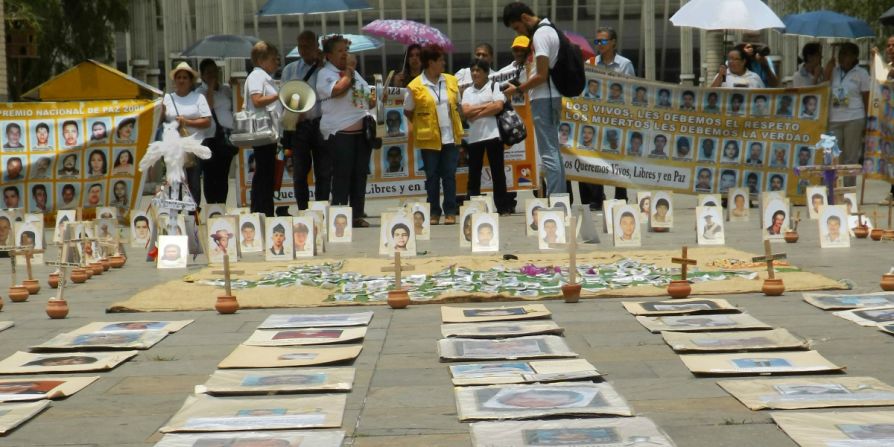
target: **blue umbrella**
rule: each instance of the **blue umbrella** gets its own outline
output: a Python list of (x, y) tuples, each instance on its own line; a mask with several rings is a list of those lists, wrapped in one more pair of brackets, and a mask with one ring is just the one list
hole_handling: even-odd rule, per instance
[(229, 35), (210, 35), (196, 42), (188, 48), (181, 52), (181, 57), (198, 58), (215, 58), (224, 59), (228, 58), (245, 59), (250, 58), (251, 50), (254, 44), (258, 42), (258, 38), (251, 36)]
[(257, 15), (262, 16), (295, 15), (343, 12), (347, 11), (373, 9), (366, 0), (269, 0), (261, 8)]
[(874, 37), (875, 33), (865, 21), (832, 11), (821, 10), (811, 12), (786, 15), (782, 20), (786, 27), (785, 34), (807, 36), (822, 38), (834, 38), (853, 39)]
[[(381, 48), (384, 44), (382, 40), (370, 36), (351, 34), (344, 34), (341, 35), (350, 41), (350, 45), (349, 52), (356, 53)], [(296, 47), (286, 55), (287, 58), (296, 58), (301, 57), (297, 47)], [(325, 36), (321, 36), (320, 41), (322, 46), (322, 41)]]

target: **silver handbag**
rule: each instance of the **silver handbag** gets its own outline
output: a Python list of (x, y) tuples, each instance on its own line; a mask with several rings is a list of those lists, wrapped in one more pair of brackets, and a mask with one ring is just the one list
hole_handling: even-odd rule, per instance
[(230, 140), (234, 145), (242, 147), (253, 146), (262, 146), (276, 143), (279, 139), (279, 135), (276, 124), (272, 116), (267, 110), (253, 112), (243, 111), (234, 114), (234, 129), (230, 136)]

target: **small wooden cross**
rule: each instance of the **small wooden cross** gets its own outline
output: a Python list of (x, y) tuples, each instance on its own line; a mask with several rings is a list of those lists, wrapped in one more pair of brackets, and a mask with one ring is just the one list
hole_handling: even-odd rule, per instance
[(577, 240), (577, 216), (572, 214), (569, 220), (569, 231), (571, 232), (570, 236), (566, 236), (567, 242), (565, 243), (550, 243), (548, 248), (567, 249), (569, 258), (569, 284), (577, 284), (577, 270), (576, 257), (578, 245)]
[(44, 253), (43, 249), (36, 250), (31, 246), (22, 251), (16, 252), (17, 256), (19, 254), (23, 256), (25, 260), (27, 277), (28, 280), (33, 280), (32, 267), (32, 258), (34, 254), (40, 253)]
[(382, 267), (381, 270), (383, 272), (395, 272), (395, 290), (401, 290), (402, 272), (405, 271), (414, 271), (415, 269), (414, 265), (405, 264), (401, 264), (400, 255), (400, 251), (395, 251), (394, 256), (394, 266)]
[(865, 226), (862, 219), (865, 213), (859, 211), (857, 212), (852, 212), (851, 215), (853, 216), (857, 216), (858, 218), (858, 227), (863, 227)]
[(33, 248), (30, 246), (4, 246), (0, 248), (0, 252), (7, 252), (9, 256), (11, 264), (11, 277), (12, 281), (10, 285), (15, 286), (19, 285), (17, 280), (16, 263), (16, 256), (21, 253), (30, 248)]
[(801, 220), (800, 215), (800, 211), (797, 211), (795, 216), (790, 222), (792, 225), (792, 231), (797, 233), (797, 229), (799, 224)]
[(775, 261), (773, 260), (786, 259), (786, 254), (784, 253), (772, 254), (771, 248), (771, 244), (769, 240), (764, 240), (764, 247), (765, 255), (751, 258), (753, 262), (767, 262), (768, 279), (775, 279), (773, 263)]
[(231, 270), (230, 267), (229, 256), (225, 249), (223, 257), (223, 270), (218, 270), (211, 272), (214, 274), (224, 274), (224, 280), (225, 292), (227, 296), (232, 296), (231, 287), (231, 274), (244, 274), (244, 271), (238, 270)]
[(678, 258), (674, 256), (671, 261), (672, 263), (681, 264), (681, 280), (687, 280), (687, 275), (688, 265), (697, 265), (697, 260), (688, 258), (688, 247), (683, 245), (682, 250), (682, 257)]

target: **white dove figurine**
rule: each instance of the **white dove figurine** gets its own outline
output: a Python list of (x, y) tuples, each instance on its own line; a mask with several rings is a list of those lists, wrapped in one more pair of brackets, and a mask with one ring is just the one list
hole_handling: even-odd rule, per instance
[(149, 168), (160, 159), (164, 159), (166, 167), (166, 180), (169, 185), (185, 182), (184, 162), (187, 153), (191, 153), (202, 159), (209, 159), (212, 154), (211, 150), (190, 136), (181, 137), (178, 131), (178, 122), (163, 123), (162, 141), (157, 141), (150, 144), (146, 153), (140, 161), (139, 168), (141, 172)]

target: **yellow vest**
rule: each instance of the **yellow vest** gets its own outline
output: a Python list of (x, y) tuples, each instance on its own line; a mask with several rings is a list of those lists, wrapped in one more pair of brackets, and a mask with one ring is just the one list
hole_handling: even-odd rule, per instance
[[(430, 88), (422, 82), (423, 74), (410, 81), (407, 87), (412, 94), (415, 107), (412, 119), (414, 139), (414, 148), (441, 150), (441, 137), (435, 101), (430, 92)], [(458, 110), (459, 87), (457, 79), (452, 75), (444, 73), (449, 106), (455, 143), (459, 145), (462, 139), (463, 131), (461, 120)]]

